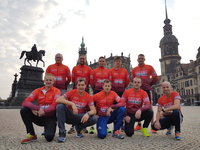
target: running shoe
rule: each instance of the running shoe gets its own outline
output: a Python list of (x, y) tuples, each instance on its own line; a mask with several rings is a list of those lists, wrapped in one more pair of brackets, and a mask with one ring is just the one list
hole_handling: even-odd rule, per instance
[(182, 138), (179, 131), (175, 131), (175, 137), (177, 140), (181, 140)]
[(157, 133), (157, 131), (152, 129), (151, 127), (151, 131), (154, 133)]
[(76, 137), (81, 138), (83, 137), (83, 135), (80, 131), (79, 132), (77, 128), (79, 127), (76, 125), (75, 124), (74, 128), (76, 135)]
[(88, 133), (88, 130), (85, 128), (81, 130), (80, 133)]
[(111, 133), (111, 131), (107, 126), (107, 133)]
[(29, 142), (37, 140), (37, 135), (32, 135), (28, 134), (26, 139), (23, 139), (21, 142), (21, 144), (25, 144)]
[(40, 134), (43, 135), (45, 134), (45, 131), (44, 131)]
[(112, 137), (114, 137), (120, 139), (124, 139), (124, 135), (123, 137), (118, 129), (117, 131), (113, 131), (113, 133)]
[(142, 129), (141, 125), (137, 124), (138, 125), (134, 128), (135, 132), (137, 130), (141, 130)]
[(173, 128), (172, 124), (170, 127), (170, 128), (167, 129), (166, 135), (171, 135), (171, 132)]
[(93, 126), (91, 126), (89, 133), (90, 134), (94, 134), (94, 130), (95, 130)]
[(73, 127), (72, 126), (68, 132), (68, 134), (76, 133), (75, 132)]
[(59, 132), (59, 136), (57, 140), (57, 142), (65, 142), (66, 132)]
[(144, 135), (144, 136), (149, 137), (150, 136), (147, 131), (147, 128), (142, 128), (141, 131)]

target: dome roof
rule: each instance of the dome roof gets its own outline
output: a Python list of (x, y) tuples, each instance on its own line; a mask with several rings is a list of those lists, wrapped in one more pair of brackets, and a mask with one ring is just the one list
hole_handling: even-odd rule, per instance
[(178, 43), (179, 45), (178, 40), (174, 35), (168, 34), (169, 35), (165, 35), (160, 41), (160, 46), (167, 43)]

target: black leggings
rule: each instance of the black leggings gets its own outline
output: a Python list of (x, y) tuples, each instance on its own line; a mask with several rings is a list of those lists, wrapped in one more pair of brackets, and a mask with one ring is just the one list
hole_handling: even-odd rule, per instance
[(23, 107), (20, 111), (21, 117), (26, 127), (27, 133), (30, 133), (31, 135), (35, 135), (35, 132), (33, 127), (33, 123), (39, 126), (44, 126), (45, 135), (44, 133), (44, 135), (47, 141), (50, 142), (52, 141), (55, 135), (56, 129), (56, 124), (57, 126), (56, 119), (57, 118), (49, 117), (40, 117), (36, 116), (32, 113), (31, 109), (27, 108), (28, 107)]
[[(161, 130), (170, 128), (171, 125), (175, 126), (175, 131), (177, 131), (181, 132), (180, 128), (181, 126), (181, 124), (183, 120), (183, 116), (181, 112), (179, 110), (175, 109), (176, 110), (173, 110), (172, 114), (167, 116), (167, 115), (164, 116), (159, 120), (161, 127), (160, 131)], [(155, 127), (155, 122), (157, 121), (155, 121), (152, 126), (152, 129), (157, 131), (157, 129)]]
[(143, 127), (146, 128), (148, 127), (153, 115), (153, 111), (151, 109), (147, 109), (149, 110), (144, 111), (141, 113), (141, 117), (140, 119), (136, 119), (135, 116), (135, 114), (133, 114), (127, 113), (127, 117), (128, 115), (131, 119), (129, 123), (125, 122), (125, 132), (127, 136), (132, 136), (134, 133), (134, 126), (135, 122), (138, 122), (144, 120), (144, 122)]

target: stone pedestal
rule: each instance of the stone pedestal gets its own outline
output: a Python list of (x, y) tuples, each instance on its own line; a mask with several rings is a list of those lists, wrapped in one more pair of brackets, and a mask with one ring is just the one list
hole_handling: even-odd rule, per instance
[(25, 65), (20, 68), (21, 72), (20, 73), (21, 75), (19, 80), (17, 84), (16, 93), (15, 91), (15, 96), (10, 104), (12, 106), (21, 106), (23, 101), (28, 97), (31, 92), (37, 88), (44, 86), (43, 77), (43, 72), (44, 72), (42, 68), (34, 67)]

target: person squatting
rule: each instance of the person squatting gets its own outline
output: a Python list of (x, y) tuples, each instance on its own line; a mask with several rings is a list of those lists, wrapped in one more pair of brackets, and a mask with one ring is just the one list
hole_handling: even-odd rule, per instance
[[(74, 68), (72, 76), (68, 67), (62, 64), (63, 56), (59, 53), (55, 55), (56, 64), (49, 66), (44, 77), (44, 86), (33, 91), (22, 103), (23, 108), (20, 111), (21, 117), (26, 129), (27, 137), (20, 142), (23, 144), (37, 140), (37, 136), (34, 130), (33, 124), (44, 127), (44, 132), (42, 133), (47, 141), (50, 142), (55, 138), (56, 129), (58, 123), (59, 135), (56, 141), (59, 142), (65, 142), (66, 138), (66, 133), (65, 124), (72, 124), (71, 133), (75, 133), (77, 138), (82, 138), (87, 126), (92, 126), (92, 133), (94, 133), (94, 126), (96, 123), (97, 137), (101, 139), (106, 138), (109, 129), (106, 124), (114, 123), (112, 137), (120, 139), (124, 139), (124, 137), (119, 130), (124, 131), (126, 136), (131, 137), (134, 133), (134, 126), (135, 122), (139, 122), (144, 120), (143, 126), (139, 126), (141, 131), (146, 138), (150, 136), (147, 129), (153, 117), (152, 102), (150, 99), (149, 93), (142, 89), (142, 81), (144, 77), (137, 76), (132, 75), (131, 81), (132, 87), (126, 90), (124, 89), (128, 86), (129, 76), (126, 71), (121, 67), (122, 59), (118, 55), (114, 60), (116, 67), (110, 70), (104, 68), (105, 62), (104, 56), (99, 58), (99, 68), (93, 71), (85, 65), (86, 59), (85, 55), (79, 55), (79, 65)], [(173, 127), (175, 127), (175, 139), (181, 140), (181, 124), (183, 120), (183, 116), (181, 110), (181, 98), (177, 91), (172, 91), (171, 83), (165, 80), (162, 84), (163, 95), (159, 98), (156, 119), (151, 125), (152, 132), (155, 133), (159, 130), (167, 129), (166, 135), (170, 135), (172, 131)], [(63, 92), (63, 88), (65, 91), (70, 81), (72, 81), (75, 89)], [(89, 95), (88, 86), (90, 84), (93, 90), (93, 96)], [(63, 70), (64, 66), (67, 69), (64, 73), (60, 72), (59, 67)], [(120, 86), (116, 84), (115, 80), (120, 80)], [(57, 80), (58, 77), (62, 78), (63, 83)], [(125, 123), (124, 130), (120, 127), (123, 125), (123, 120)], [(154, 77), (158, 76), (153, 69)], [(141, 53), (138, 57), (145, 57)], [(138, 63), (142, 66), (146, 64), (143, 63)], [(36, 100), (37, 104), (31, 103)], [(84, 66), (86, 70), (82, 70)], [(96, 82), (101, 81), (101, 84)], [(121, 69), (123, 71), (116, 71)], [(146, 70), (140, 70), (143, 72)], [(132, 72), (133, 75), (134, 70)]]

